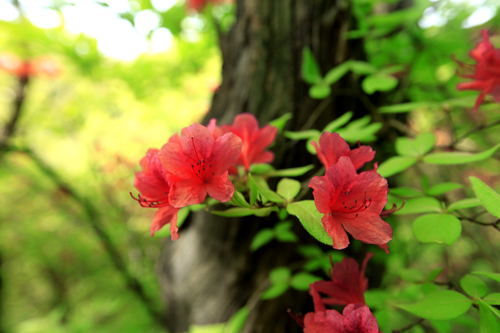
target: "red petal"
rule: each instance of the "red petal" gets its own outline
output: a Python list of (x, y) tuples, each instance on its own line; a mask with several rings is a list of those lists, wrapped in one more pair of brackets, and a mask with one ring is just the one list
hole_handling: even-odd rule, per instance
[(490, 41), (489, 43), (488, 30), (482, 30), (483, 41), (479, 42), (476, 47), (472, 50), (470, 52), (470, 56), (476, 60), (480, 62), (483, 58), (484, 53), (488, 51), (493, 49), (493, 46)]
[(274, 158), (274, 153), (269, 151), (263, 151), (258, 154), (254, 156), (250, 164), (265, 163), (269, 163), (273, 162)]
[(207, 184), (204, 184), (199, 178), (195, 177), (194, 178), (186, 179), (181, 180), (175, 183), (171, 188), (169, 196), (169, 200), (171, 205), (177, 208), (185, 207), (185, 206), (202, 203), (206, 197), (207, 191)]
[(242, 141), (238, 136), (232, 133), (226, 133), (218, 139), (215, 142), (211, 158), (209, 159), (209, 163), (211, 163), (212, 172), (213, 172), (215, 176), (219, 176), (227, 172), (230, 166), (237, 160), (241, 153)]
[(222, 202), (226, 202), (231, 200), (235, 190), (234, 186), (231, 182), (228, 177), (228, 172), (224, 173), (224, 174), (218, 177), (213, 176), (209, 179), (209, 183), (207, 185), (207, 189), (208, 195), (214, 199)]
[(389, 254), (390, 253), (389, 250), (388, 244), (376, 244), (378, 247), (384, 250), (386, 254)]
[(163, 165), (168, 172), (174, 175), (184, 179), (194, 177), (196, 177), (193, 172), (191, 166), (192, 161), (186, 156), (185, 156), (181, 147), (181, 141), (178, 135), (174, 134), (169, 140), (160, 150), (159, 157)]
[(151, 236), (154, 236), (155, 232), (160, 230), (166, 224), (170, 223), (171, 238), (173, 241), (178, 239), (179, 237), (177, 223), (177, 215), (179, 209), (170, 206), (168, 207), (160, 208), (156, 213), (152, 223), (150, 229)]
[(376, 152), (372, 150), (372, 147), (368, 146), (361, 146), (361, 147), (351, 150), (348, 155), (352, 162), (356, 170), (358, 170), (367, 162), (371, 161), (374, 157)]
[(340, 250), (346, 248), (349, 244), (349, 240), (347, 235), (345, 231), (340, 222), (335, 221), (330, 214), (325, 214), (321, 220), (324, 227), (326, 231), (333, 241), (333, 248)]
[(182, 151), (186, 156), (192, 160), (197, 161), (204, 159), (208, 159), (212, 155), (212, 151), (214, 144), (214, 139), (212, 135), (208, 129), (202, 125), (195, 123), (188, 127), (181, 129), (181, 143)]
[(215, 141), (216, 140), (223, 134), (222, 128), (216, 125), (216, 119), (212, 118), (207, 126), (207, 128), (211, 133)]
[(386, 222), (381, 219), (379, 215), (375, 214), (359, 214), (358, 218), (350, 219), (342, 219), (341, 222), (345, 230), (349, 233), (356, 239), (368, 244), (384, 244), (389, 242), (392, 238), (393, 234), (392, 227)]
[(340, 157), (345, 155), (349, 153), (350, 149), (347, 143), (338, 133), (334, 133), (324, 132), (321, 136), (319, 140), (319, 145), (323, 154), (325, 161), (322, 160), (322, 162), (325, 166), (326, 170), (332, 166), (337, 163)]
[[(331, 167), (326, 170), (326, 176), (329, 180), (333, 186), (335, 190), (335, 194), (334, 198), (341, 204), (341, 201), (346, 197), (346, 193), (351, 194), (351, 184), (356, 180), (358, 176), (350, 158), (342, 156), (344, 157), (340, 157), (337, 163)], [(330, 206), (332, 206), (334, 202), (330, 202)]]
[(379, 333), (378, 323), (374, 315), (370, 312), (369, 307), (363, 304), (359, 303), (357, 304), (350, 304), (343, 310), (343, 314), (346, 328), (346, 332), (369, 333)]
[[(250, 148), (254, 156), (252, 156), (253, 158), (274, 142), (278, 130), (275, 126), (267, 125), (258, 131), (258, 133), (256, 137), (251, 144)], [(252, 163), (256, 163), (253, 160)]]
[(330, 206), (335, 197), (335, 189), (329, 180), (326, 176), (317, 176), (312, 178), (308, 186), (314, 190), (313, 194), (316, 207), (320, 213), (327, 214), (330, 212)]

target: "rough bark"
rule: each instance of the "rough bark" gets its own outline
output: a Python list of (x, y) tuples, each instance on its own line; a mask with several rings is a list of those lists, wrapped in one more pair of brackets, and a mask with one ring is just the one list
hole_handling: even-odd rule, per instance
[[(346, 31), (354, 28), (348, 1), (338, 0), (245, 0), (237, 2), (237, 21), (230, 31), (219, 40), (223, 59), (223, 82), (214, 97), (212, 107), (206, 119), (217, 118), (220, 123), (230, 123), (236, 114), (246, 112), (255, 114), (262, 125), (288, 112), (294, 113), (287, 126), (288, 131), (309, 128), (322, 128), (330, 121), (350, 109), (364, 115), (367, 111), (356, 96), (359, 85), (348, 78), (337, 84), (337, 90), (349, 91), (348, 97), (334, 94), (321, 102), (308, 97), (309, 86), (302, 81), (300, 74), (303, 47), (310, 47), (320, 64), (323, 73), (349, 58), (362, 59), (362, 48), (359, 41), (346, 41), (343, 36)], [(189, 324), (206, 324), (226, 321), (246, 303), (252, 310), (243, 332), (298, 332), (302, 331), (286, 313), (287, 308), (303, 313), (312, 310), (308, 293), (291, 291), (273, 300), (256, 302), (258, 295), (266, 286), (266, 280), (271, 269), (301, 260), (295, 250), (296, 244), (274, 242), (253, 253), (249, 251), (249, 244), (260, 227), (273, 225), (278, 218), (221, 218), (202, 212), (193, 215), (180, 232), (181, 238), (174, 242), (166, 241), (158, 266), (158, 274), (166, 307), (167, 327), (173, 332), (186, 331)], [(303, 142), (296, 144), (285, 143), (284, 139), (278, 139), (273, 149), (276, 155), (274, 166), (280, 168), (300, 166), (312, 163), (320, 164), (305, 150)], [(297, 220), (293, 219), (296, 223), (295, 230), (304, 242), (313, 240), (303, 230)]]

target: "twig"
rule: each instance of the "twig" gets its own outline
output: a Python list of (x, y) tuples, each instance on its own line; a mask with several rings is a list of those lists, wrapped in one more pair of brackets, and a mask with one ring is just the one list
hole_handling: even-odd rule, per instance
[(29, 76), (18, 78), (18, 85), (15, 97), (14, 110), (12, 114), (10, 119), (6, 125), (3, 134), (3, 136), (0, 142), (0, 148), (4, 148), (7, 146), (10, 139), (14, 134), (20, 117), (26, 94), (26, 90), (29, 82)]
[(471, 135), (482, 130), (490, 128), (500, 124), (500, 119), (488, 124), (483, 124), (473, 128), (468, 131), (463, 135), (455, 140), (452, 144), (449, 145), (449, 147), (453, 147), (459, 142)]
[(420, 319), (402, 328), (397, 330), (393, 330), (392, 333), (401, 333), (406, 331), (420, 324), (425, 320), (424, 318), (420, 318)]
[(136, 278), (130, 273), (124, 260), (118, 250), (112, 242), (110, 237), (102, 227), (103, 223), (99, 212), (87, 198), (79, 195), (71, 186), (64, 182), (62, 178), (30, 149), (15, 149), (12, 147), (8, 147), (7, 151), (17, 151), (25, 153), (29, 156), (40, 170), (49, 178), (63, 191), (77, 202), (82, 208), (92, 229), (100, 241), (102, 245), (110, 257), (112, 263), (125, 281), (127, 286), (142, 302), (154, 320), (163, 327), (165, 324), (162, 315), (154, 308), (153, 303), (146, 294), (142, 286)]
[(319, 104), (308, 118), (308, 119), (301, 128), (300, 131), (304, 131), (310, 129), (314, 123), (315, 122), (330, 103), (332, 98), (331, 99), (331, 96), (321, 101), (321, 103)]

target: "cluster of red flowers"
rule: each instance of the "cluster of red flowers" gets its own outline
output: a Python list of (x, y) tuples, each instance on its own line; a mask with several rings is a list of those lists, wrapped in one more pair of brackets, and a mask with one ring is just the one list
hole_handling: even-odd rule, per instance
[(481, 91), (477, 99), (473, 109), (475, 113), (484, 100), (487, 94), (491, 93), (494, 99), (498, 102), (500, 102), (500, 49), (495, 49), (489, 39), (487, 30), (482, 31), (483, 40), (474, 49), (470, 51), (470, 56), (477, 61), (477, 65), (470, 65), (456, 60), (463, 72), (459, 75), (465, 78), (471, 79), (474, 81), (460, 83), (457, 85), (457, 89), (462, 90), (476, 90)]
[(375, 153), (369, 146), (364, 146), (351, 150), (345, 141), (336, 133), (324, 132), (320, 138), (319, 147), (314, 143), (319, 158), (327, 170), (325, 176), (313, 177), (308, 185), (313, 189), (314, 200), (318, 211), (324, 215), (322, 219), (323, 226), (333, 241), (333, 248), (342, 250), (348, 246), (349, 240), (346, 231), (350, 233), (354, 238), (366, 243), (378, 245), (388, 251), (387, 243), (392, 239), (393, 232), (391, 226), (380, 217), (387, 202), (388, 185), (386, 180), (375, 169), (357, 174), (356, 170), (360, 169), (364, 164), (374, 158)]
[[(193, 9), (199, 12), (203, 10), (205, 6), (209, 3), (216, 4), (220, 4), (224, 2), (224, 1), (229, 2), (229, 0), (188, 0), (187, 3), (187, 7), (191, 9)], [(235, 0), (231, 0), (233, 1)]]
[(136, 173), (134, 185), (141, 194), (136, 200), (144, 207), (159, 208), (150, 229), (152, 235), (170, 222), (171, 240), (178, 240), (177, 215), (179, 208), (203, 202), (207, 195), (221, 202), (228, 202), (232, 197), (235, 189), (228, 176), (229, 169), (235, 165), (243, 165), (246, 171), (254, 163), (272, 162), (274, 155), (265, 149), (274, 141), (277, 131), (275, 127), (268, 125), (260, 129), (256, 118), (250, 114), (242, 114), (235, 117), (233, 124), (229, 126), (218, 127), (213, 119), (207, 127), (196, 123), (181, 130), (181, 135), (174, 134), (160, 150), (150, 149), (141, 162), (142, 171)]
[[(310, 293), (313, 298), (315, 312), (307, 313), (304, 318), (302, 315), (292, 315), (299, 325), (304, 328), (304, 333), (380, 333), (377, 321), (375, 317), (365, 303), (364, 294), (368, 287), (368, 280), (365, 276), (365, 271), (368, 260), (373, 257), (373, 253), (368, 253), (363, 262), (361, 269), (355, 260), (351, 258), (344, 258), (341, 263), (333, 265), (331, 272), (331, 281), (317, 281), (310, 285)], [(346, 305), (342, 314), (334, 310), (327, 309), (325, 305)], [(328, 296), (323, 298), (321, 294)]]
[(59, 65), (53, 60), (47, 57), (41, 57), (36, 59), (23, 61), (20, 58), (13, 54), (7, 53), (2, 53), (0, 56), (0, 68), (22, 79), (26, 79), (28, 77), (38, 75), (44, 75), (51, 78), (56, 77), (61, 74), (61, 69)]

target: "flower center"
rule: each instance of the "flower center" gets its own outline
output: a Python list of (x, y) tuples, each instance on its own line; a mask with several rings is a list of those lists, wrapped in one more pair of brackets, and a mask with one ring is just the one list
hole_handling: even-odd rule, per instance
[(208, 178), (214, 175), (214, 172), (211, 171), (212, 166), (210, 163), (206, 163), (205, 159), (204, 158), (200, 158), (200, 156), (197, 151), (193, 136), (191, 136), (191, 139), (194, 151), (196, 155), (197, 161), (195, 165), (195, 163), (191, 163), (191, 167), (194, 173), (200, 180), (204, 181)]
[(359, 213), (364, 211), (369, 208), (372, 202), (371, 197), (367, 197), (366, 189), (363, 193), (363, 197), (360, 201), (356, 198), (349, 197), (350, 194), (349, 191), (346, 191), (344, 200), (341, 206), (339, 201), (334, 204), (330, 209), (332, 214), (356, 214), (351, 218), (353, 219), (357, 217)]
[(170, 205), (168, 197), (168, 192), (165, 192), (166, 197), (162, 198), (154, 199), (147, 199), (143, 197), (142, 198), (140, 192), (137, 199), (132, 193), (133, 192), (129, 192), (132, 198), (138, 202), (140, 202), (139, 203), (141, 207), (158, 208), (164, 207)]

